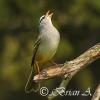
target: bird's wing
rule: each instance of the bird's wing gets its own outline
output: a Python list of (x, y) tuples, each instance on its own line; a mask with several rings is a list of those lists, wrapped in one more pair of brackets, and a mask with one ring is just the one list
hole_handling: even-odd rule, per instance
[(38, 38), (34, 45), (33, 50), (33, 55), (32, 59), (31, 66), (34, 65), (35, 56), (37, 51), (40, 44), (40, 42), (41, 38)]
[(40, 87), (40, 83), (35, 83), (37, 82), (33, 81), (34, 75), (36, 75), (37, 71), (38, 72), (36, 68), (36, 65), (34, 64), (35, 60), (35, 56), (37, 51), (40, 44), (40, 42), (41, 38), (38, 38), (34, 45), (33, 50), (33, 55), (31, 65), (32, 66), (31, 69), (32, 67), (30, 75), (26, 84), (25, 88), (25, 92), (28, 93), (32, 92), (33, 91), (38, 91), (39, 87)]

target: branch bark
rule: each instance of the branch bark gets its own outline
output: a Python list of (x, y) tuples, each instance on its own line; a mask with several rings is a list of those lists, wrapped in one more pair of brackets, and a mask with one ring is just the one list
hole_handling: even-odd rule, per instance
[[(69, 82), (76, 73), (87, 66), (94, 61), (99, 58), (100, 58), (100, 43), (97, 44), (89, 49), (78, 57), (73, 60), (67, 62), (67, 60), (64, 64), (60, 64), (53, 66), (51, 66), (47, 68), (42, 70), (38, 75), (34, 76), (33, 80), (36, 81), (40, 81), (55, 77), (64, 77), (64, 78), (59, 86), (60, 87), (65, 87), (67, 86)], [(60, 94), (56, 92), (58, 91), (54, 90), (56, 91), (53, 91), (53, 95), (52, 93), (48, 95), (48, 99), (51, 100)]]
[(95, 91), (95, 92), (91, 100), (100, 100), (100, 84), (99, 84), (96, 90)]

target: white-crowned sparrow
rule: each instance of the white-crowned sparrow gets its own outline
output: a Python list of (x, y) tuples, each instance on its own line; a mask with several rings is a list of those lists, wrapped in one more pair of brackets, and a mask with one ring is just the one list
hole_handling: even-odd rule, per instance
[(39, 25), (40, 23), (39, 28), (40, 33), (39, 35), (36, 42), (35, 42), (33, 50), (33, 56), (31, 66), (32, 66), (31, 69), (32, 67), (31, 72), (29, 78), (25, 87), (25, 91), (28, 93), (32, 91), (37, 91), (39, 88), (39, 83), (33, 81), (34, 75), (36, 75), (39, 71), (39, 66), (40, 68), (43, 64), (52, 59), (52, 58), (55, 54), (60, 40), (60, 35), (58, 31), (54, 26), (52, 23), (51, 19), (53, 14), (52, 12), (51, 14), (49, 10), (46, 14), (41, 17), (40, 18)]

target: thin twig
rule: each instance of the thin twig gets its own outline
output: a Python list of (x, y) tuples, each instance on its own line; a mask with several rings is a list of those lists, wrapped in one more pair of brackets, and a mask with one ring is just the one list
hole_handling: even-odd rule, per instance
[(91, 100), (100, 100), (100, 84), (99, 84), (96, 90), (95, 91), (95, 92)]

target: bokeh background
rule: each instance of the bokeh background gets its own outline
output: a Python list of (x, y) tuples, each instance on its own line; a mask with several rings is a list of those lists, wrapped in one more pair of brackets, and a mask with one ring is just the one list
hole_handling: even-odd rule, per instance
[[(61, 35), (61, 40), (58, 51), (57, 52), (55, 56), (55, 60), (54, 61), (58, 63), (63, 63), (67, 60), (71, 60), (83, 53), (85, 51), (92, 46), (99, 42), (100, 42), (100, 0), (0, 0), (0, 100), (47, 100), (47, 98), (46, 97), (42, 97), (39, 93), (34, 93), (26, 94), (24, 90), (25, 85), (31, 68), (30, 69), (30, 64), (31, 62), (33, 45), (39, 32), (38, 29), (40, 16), (41, 16), (46, 13), (47, 10), (50, 10), (54, 12), (54, 15), (52, 19), (53, 23), (57, 28), (59, 31)], [(98, 59), (98, 60), (89, 65), (90, 66), (86, 68), (78, 73), (70, 82), (66, 90), (70, 89), (74, 90), (77, 89), (83, 91), (85, 91), (89, 86), (91, 89), (91, 93), (93, 93), (96, 87), (100, 82), (100, 59)], [(60, 84), (61, 80), (62, 79), (53, 79), (45, 81), (44, 87), (45, 85), (51, 90), (55, 88)], [(74, 97), (64, 96), (66, 97), (59, 97), (55, 100), (66, 100), (64, 99), (73, 100), (90, 100), (91, 96), (83, 97), (82, 96)]]

